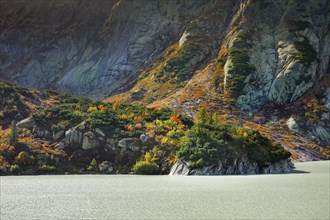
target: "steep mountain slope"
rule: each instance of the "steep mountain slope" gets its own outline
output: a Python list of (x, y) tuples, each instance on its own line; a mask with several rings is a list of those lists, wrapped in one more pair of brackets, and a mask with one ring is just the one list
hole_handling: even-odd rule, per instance
[[(53, 88), (68, 91), (74, 94), (83, 95), (97, 99), (101, 99), (117, 88), (130, 82), (130, 77), (136, 78), (139, 70), (149, 63), (158, 54), (168, 47), (170, 43), (179, 39), (188, 24), (193, 20), (213, 12), (215, 8), (219, 8), (221, 13), (212, 15), (223, 23), (231, 19), (230, 15), (235, 3), (234, 1), (169, 1), (114, 0), (78, 1), (57, 0), (45, 1), (40, 0), (27, 1), (15, 1), (3, 0), (1, 4), (1, 52), (1, 78), (10, 80), (21, 85), (37, 88)], [(220, 35), (225, 29), (220, 27), (214, 28)], [(202, 35), (204, 30), (198, 30)], [(208, 53), (210, 49), (204, 52)]]

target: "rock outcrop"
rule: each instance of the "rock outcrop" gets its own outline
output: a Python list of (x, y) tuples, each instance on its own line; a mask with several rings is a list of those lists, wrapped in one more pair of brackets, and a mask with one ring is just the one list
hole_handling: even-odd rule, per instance
[(295, 167), (290, 160), (284, 160), (274, 163), (270, 163), (264, 166), (260, 166), (255, 162), (250, 161), (245, 157), (240, 159), (236, 159), (233, 163), (229, 164), (224, 162), (219, 161), (219, 164), (214, 166), (209, 166), (201, 168), (195, 168), (193, 169), (189, 168), (189, 163), (180, 160), (173, 165), (170, 171), (169, 175), (231, 175), (246, 174), (244, 175), (253, 174), (268, 174), (289, 173)]

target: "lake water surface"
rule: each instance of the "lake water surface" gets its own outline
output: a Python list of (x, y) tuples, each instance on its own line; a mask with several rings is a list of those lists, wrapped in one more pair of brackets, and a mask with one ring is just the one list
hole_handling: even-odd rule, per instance
[(296, 163), (297, 171), (291, 174), (231, 176), (190, 176), (186, 177), (168, 176), (101, 175), (30, 176), (12, 176), (0, 177), (1, 206), (0, 215), (0, 220), (11, 219), (40, 219), (44, 220), (49, 219), (330, 219), (329, 171), (330, 161), (321, 162), (314, 162)]

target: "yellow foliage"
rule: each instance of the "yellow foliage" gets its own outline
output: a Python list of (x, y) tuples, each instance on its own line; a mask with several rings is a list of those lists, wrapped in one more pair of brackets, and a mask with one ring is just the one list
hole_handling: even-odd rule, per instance
[(90, 112), (94, 112), (98, 110), (97, 107), (91, 106), (93, 107), (89, 107), (87, 111), (87, 112), (92, 113)]
[(118, 100), (116, 100), (113, 104), (113, 108), (114, 110), (118, 110), (120, 106), (120, 104)]
[(127, 128), (129, 131), (133, 131), (134, 129), (133, 125), (131, 124), (130, 123), (127, 127)]
[(161, 144), (166, 144), (168, 140), (168, 137), (163, 137), (161, 141)]
[(148, 122), (150, 123), (146, 123), (145, 126), (148, 130), (152, 130), (155, 129), (155, 124)]
[(169, 137), (170, 137), (175, 134), (175, 130), (171, 130), (165, 135)]

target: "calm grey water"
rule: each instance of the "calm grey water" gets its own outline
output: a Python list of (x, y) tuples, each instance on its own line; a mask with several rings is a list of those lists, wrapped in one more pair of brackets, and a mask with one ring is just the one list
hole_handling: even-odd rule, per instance
[(161, 176), (99, 175), (38, 176), (17, 176), (1, 177), (0, 181), (1, 191), (1, 210), (0, 219), (84, 219), (329, 219), (330, 205), (329, 196), (329, 161), (309, 162), (295, 164), (300, 173), (269, 175), (231, 176), (195, 176), (183, 177)]

